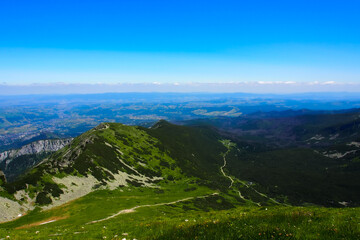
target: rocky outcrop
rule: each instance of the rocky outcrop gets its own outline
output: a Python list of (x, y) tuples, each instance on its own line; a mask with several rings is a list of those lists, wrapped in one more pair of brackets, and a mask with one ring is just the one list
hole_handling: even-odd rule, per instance
[(68, 144), (72, 141), (72, 138), (69, 138), (65, 139), (57, 139), (45, 140), (41, 140), (34, 142), (31, 143), (24, 146), (19, 149), (10, 150), (6, 151), (0, 153), (0, 163), (4, 161), (25, 155), (32, 154), (37, 154), (45, 152), (54, 152), (62, 148)]

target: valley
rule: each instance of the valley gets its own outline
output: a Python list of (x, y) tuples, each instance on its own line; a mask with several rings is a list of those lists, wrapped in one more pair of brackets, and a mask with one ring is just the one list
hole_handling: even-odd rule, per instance
[(284, 95), (262, 94), (230, 93), (226, 94), (218, 93), (107, 93), (103, 94), (97, 94), (46, 95), (0, 96), (0, 151), (16, 149), (35, 141), (49, 139), (76, 137), (103, 122), (119, 122), (129, 125), (139, 125), (147, 127), (162, 119), (170, 121), (178, 121), (227, 117), (228, 118), (235, 118), (250, 114), (261, 115), (273, 111), (297, 111), (301, 116), (301, 111), (319, 114), (328, 111), (344, 111), (360, 106), (360, 97), (355, 94), (345, 97), (334, 96), (330, 93), (326, 94), (304, 94)]

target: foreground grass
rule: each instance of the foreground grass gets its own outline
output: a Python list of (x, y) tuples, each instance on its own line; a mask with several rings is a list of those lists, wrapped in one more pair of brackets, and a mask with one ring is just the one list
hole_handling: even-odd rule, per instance
[[(337, 209), (314, 207), (286, 207), (276, 206), (270, 207), (236, 206), (236, 203), (225, 195), (209, 195), (215, 191), (201, 186), (189, 191), (186, 183), (179, 183), (161, 192), (154, 193), (155, 189), (137, 188), (125, 189), (121, 191), (110, 191), (104, 190), (95, 192), (78, 200), (52, 210), (41, 212), (37, 210), (15, 221), (0, 225), (0, 239), (9, 237), (11, 239), (162, 239), (284, 239), (360, 239), (360, 209), (356, 208)], [(92, 221), (107, 217), (123, 209), (127, 209), (140, 205), (162, 203), (191, 197), (208, 195), (208, 198), (196, 198), (175, 204), (140, 208), (134, 212), (123, 214), (105, 221), (92, 224), (86, 224)], [(46, 221), (55, 217), (59, 220), (43, 225), (35, 225), (37, 223)]]
[(247, 209), (239, 208), (234, 211), (229, 211), (214, 213), (203, 217), (201, 221), (195, 224), (182, 224), (176, 225), (165, 233), (153, 238), (155, 239), (360, 239), (359, 218), (359, 211), (354, 209), (341, 210), (337, 209), (306, 208), (280, 207), (268, 208), (268, 210), (261, 209), (255, 207), (252, 209)]

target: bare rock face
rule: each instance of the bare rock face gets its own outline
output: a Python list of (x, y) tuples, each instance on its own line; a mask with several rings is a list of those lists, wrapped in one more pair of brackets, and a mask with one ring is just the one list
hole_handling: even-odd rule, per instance
[(23, 155), (32, 154), (36, 154), (44, 152), (54, 152), (62, 148), (68, 144), (72, 141), (72, 138), (69, 138), (65, 139), (60, 139), (42, 140), (34, 142), (31, 143), (24, 146), (19, 149), (17, 149), (6, 151), (0, 153), (0, 163), (3, 161), (12, 159)]

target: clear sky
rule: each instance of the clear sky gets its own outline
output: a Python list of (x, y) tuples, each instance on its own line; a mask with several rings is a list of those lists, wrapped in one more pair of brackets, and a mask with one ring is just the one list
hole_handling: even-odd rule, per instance
[[(84, 84), (131, 84), (135, 83), (176, 84), (202, 83), (206, 87), (206, 83), (228, 84), (232, 83), (268, 85), (274, 83), (295, 83), (301, 86), (328, 83), (346, 85), (350, 91), (360, 90), (360, 1), (305, 1), (288, 0), (284, 1), (269, 0), (235, 1), (224, 0), (220, 1), (155, 0), (107, 1), (48, 0), (40, 1), (19, 0), (9, 1), (0, 1), (0, 85), (56, 84), (60, 83), (69, 84), (77, 83)], [(340, 90), (348, 90), (345, 86)]]

